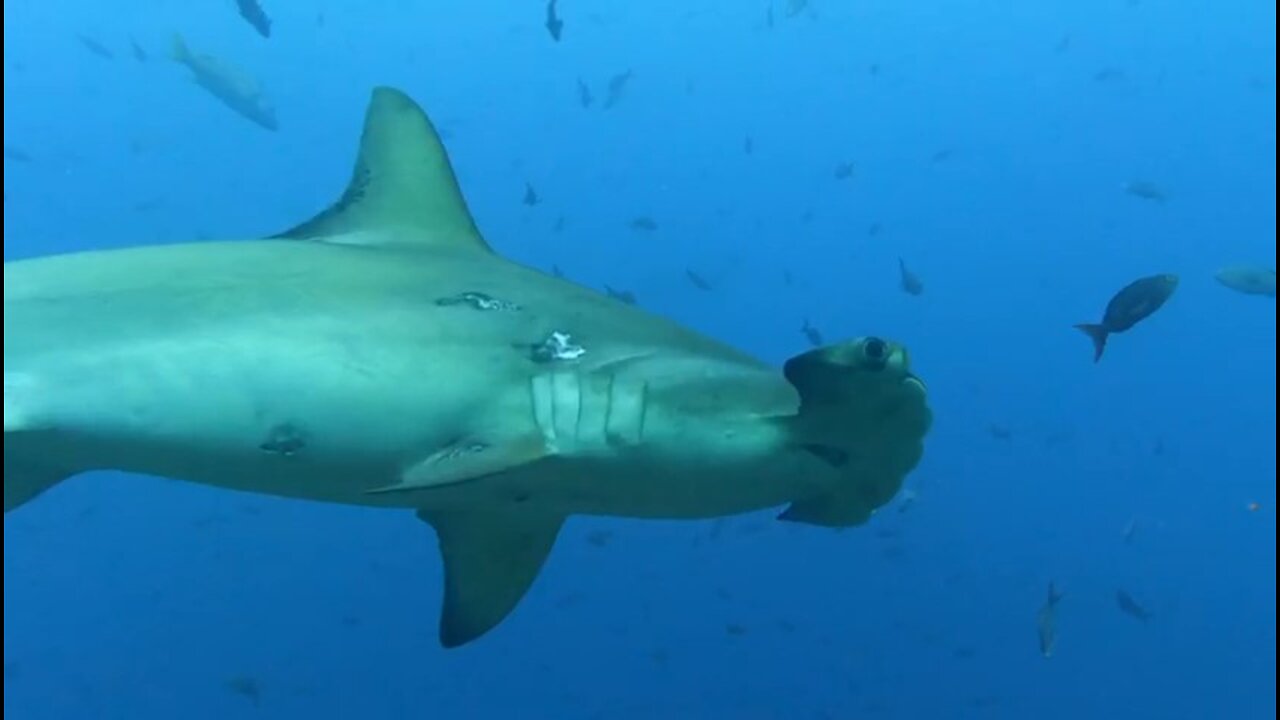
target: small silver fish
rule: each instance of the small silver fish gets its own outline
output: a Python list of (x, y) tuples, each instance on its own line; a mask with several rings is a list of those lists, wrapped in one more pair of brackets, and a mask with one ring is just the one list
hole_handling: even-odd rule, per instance
[(1038, 613), (1038, 636), (1041, 655), (1046, 658), (1052, 657), (1056, 644), (1056, 607), (1064, 595), (1056, 589), (1055, 584), (1051, 581), (1048, 586), (1046, 601)]

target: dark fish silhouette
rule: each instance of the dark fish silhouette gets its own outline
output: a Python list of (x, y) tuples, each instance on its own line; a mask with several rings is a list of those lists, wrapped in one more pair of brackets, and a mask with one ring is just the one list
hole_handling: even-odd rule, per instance
[(114, 53), (108, 49), (98, 41), (90, 37), (81, 34), (77, 36), (80, 43), (90, 52), (95, 55), (104, 59), (114, 59)]
[(526, 191), (523, 198), (523, 203), (528, 206), (536, 206), (540, 201), (539, 196), (534, 188), (530, 183), (526, 182)]
[(632, 76), (632, 70), (629, 69), (621, 73), (614, 75), (610, 80), (608, 84), (606, 97), (603, 103), (603, 109), (609, 109), (616, 105), (621, 98)]
[(236, 6), (241, 17), (246, 21), (264, 38), (270, 38), (272, 21), (266, 14), (257, 0), (236, 0)]
[(1275, 270), (1257, 266), (1236, 265), (1223, 268), (1215, 273), (1215, 279), (1224, 286), (1244, 294), (1257, 295), (1272, 298), (1276, 298), (1276, 275)]
[(255, 706), (257, 706), (261, 703), (262, 691), (260, 684), (255, 678), (241, 675), (233, 677), (227, 680), (225, 686), (228, 691), (241, 696), (245, 698)]
[(1142, 278), (1131, 283), (1118, 292), (1108, 303), (1101, 324), (1078, 324), (1074, 326), (1090, 337), (1095, 347), (1094, 362), (1098, 362), (1104, 352), (1109, 334), (1124, 332), (1159, 309), (1174, 292), (1178, 284), (1178, 276), (1171, 274), (1161, 274)]
[(923, 283), (918, 277), (907, 268), (904, 261), (900, 257), (899, 261), (900, 271), (901, 287), (903, 291), (912, 296), (918, 296), (922, 294), (923, 290)]
[(1136, 532), (1138, 528), (1138, 524), (1136, 518), (1131, 518), (1126, 524), (1122, 532), (1122, 538), (1124, 543), (1128, 545), (1133, 543)]
[(554, 41), (559, 42), (561, 38), (563, 26), (563, 22), (558, 18), (556, 10), (557, 0), (549, 0), (546, 9), (546, 19), (545, 26)]
[(1064, 594), (1056, 590), (1054, 582), (1049, 582), (1046, 601), (1039, 611), (1037, 618), (1039, 647), (1041, 655), (1046, 658), (1052, 657), (1053, 652), (1056, 645), (1056, 609)]
[(853, 174), (854, 170), (854, 164), (851, 162), (842, 162), (837, 164), (833, 172), (833, 176), (838, 180), (842, 180), (850, 178)]
[(743, 150), (745, 154), (750, 155), (753, 153), (754, 147), (754, 142), (751, 136), (746, 136), (744, 140), (743, 146)]
[(586, 83), (580, 78), (577, 81), (578, 97), (580, 105), (584, 108), (590, 107), (594, 101), (594, 97)]
[(1124, 71), (1117, 68), (1103, 68), (1094, 74), (1093, 79), (1096, 82), (1103, 82), (1116, 81), (1124, 78)]
[(686, 269), (686, 277), (694, 287), (704, 291), (710, 291), (714, 288), (707, 280), (695, 272), (689, 269)]
[(4, 145), (4, 157), (15, 162), (28, 163), (32, 162), (32, 157), (26, 151), (14, 146)]
[(1134, 618), (1144, 622), (1148, 620), (1152, 617), (1152, 613), (1139, 603), (1129, 594), (1124, 589), (1118, 589), (1116, 595), (1117, 605), (1121, 612)]
[(629, 222), (629, 227), (634, 230), (641, 231), (653, 231), (657, 229), (657, 222), (646, 216), (641, 216), (634, 219)]
[(817, 347), (824, 345), (824, 339), (822, 334), (818, 329), (811, 325), (809, 320), (805, 318), (801, 327), (801, 331), (812, 346)]
[(173, 60), (189, 68), (193, 73), (195, 82), (225, 105), (243, 117), (270, 131), (277, 131), (278, 125), (274, 107), (256, 79), (234, 66), (210, 55), (191, 51), (180, 34), (174, 34), (171, 55)]
[(637, 298), (632, 291), (616, 289), (606, 284), (604, 288), (608, 296), (614, 299), (629, 305), (633, 305), (637, 304)]
[(1141, 199), (1148, 200), (1161, 204), (1165, 203), (1167, 199), (1167, 195), (1164, 190), (1154, 183), (1150, 181), (1142, 180), (1135, 180), (1126, 183), (1123, 187), (1126, 193), (1133, 196)]
[(130, 38), (130, 46), (134, 59), (139, 62), (146, 62), (148, 59), (148, 55), (144, 49), (139, 45), (135, 39)]

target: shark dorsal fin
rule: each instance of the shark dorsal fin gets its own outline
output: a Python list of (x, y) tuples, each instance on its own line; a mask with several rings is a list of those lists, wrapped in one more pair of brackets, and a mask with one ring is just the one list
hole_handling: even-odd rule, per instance
[(329, 241), (346, 244), (426, 249), (469, 249), (491, 251), (472, 219), (439, 136), (424, 111), (403, 92), (389, 87), (376, 87), (367, 110), (356, 164), (347, 188), (335, 203), (308, 221), (274, 237), (282, 239)]

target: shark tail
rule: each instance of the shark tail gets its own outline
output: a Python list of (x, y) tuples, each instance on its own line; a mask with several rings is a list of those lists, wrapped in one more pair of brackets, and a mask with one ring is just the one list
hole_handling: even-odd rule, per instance
[(905, 348), (871, 336), (819, 348), (791, 358), (784, 366), (785, 375), (801, 397), (799, 413), (783, 419), (797, 446), (833, 468), (838, 479), (827, 491), (794, 500), (778, 519), (825, 527), (847, 527), (865, 523), (874, 511), (892, 500), (923, 455), (923, 440), (933, 422), (924, 384), (907, 370), (908, 358)]

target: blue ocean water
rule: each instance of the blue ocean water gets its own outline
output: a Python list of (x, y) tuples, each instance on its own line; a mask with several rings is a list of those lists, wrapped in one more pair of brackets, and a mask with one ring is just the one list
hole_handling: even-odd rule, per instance
[[(807, 349), (805, 321), (831, 339), (875, 333), (904, 342), (928, 387), (936, 421), (908, 490), (865, 526), (839, 532), (776, 522), (773, 511), (708, 523), (571, 518), (534, 588), (507, 621), (475, 644), (446, 652), (435, 639), (443, 576), (433, 535), (410, 514), (285, 500), (106, 472), (73, 478), (4, 519), (4, 711), (16, 718), (1028, 718), (1274, 718), (1276, 709), (1275, 300), (1233, 293), (1213, 280), (1216, 269), (1236, 262), (1275, 268), (1275, 5), (1257, 0), (1040, 2), (843, 0), (651, 3), (560, 0), (561, 39), (548, 35), (545, 2), (262, 2), (274, 25), (264, 39), (225, 2), (5, 3), (4, 7), (5, 258), (201, 238), (252, 238), (283, 230), (333, 201), (347, 180), (371, 87), (392, 84), (419, 100), (442, 130), (465, 195), (487, 240), (503, 254), (592, 286), (630, 290), (643, 306), (776, 363)], [(252, 72), (278, 107), (279, 131), (261, 129), (219, 104), (165, 56), (175, 30), (193, 46)], [(1135, 277), (1177, 272), (1182, 283), (1164, 309), (1113, 341), (1099, 364), (1074, 323), (1098, 321), (1109, 297)], [(1051, 581), (1061, 591), (1054, 656), (1041, 657), (1036, 620)], [(899, 257), (925, 282), (919, 297), (899, 289)], [(1151, 613), (1141, 621), (1117, 607), (1121, 590)], [(612, 107), (603, 108), (611, 77), (632, 73)], [(1159, 188), (1160, 199), (1125, 191), (1136, 182)], [(583, 108), (579, 80), (595, 97)]]

